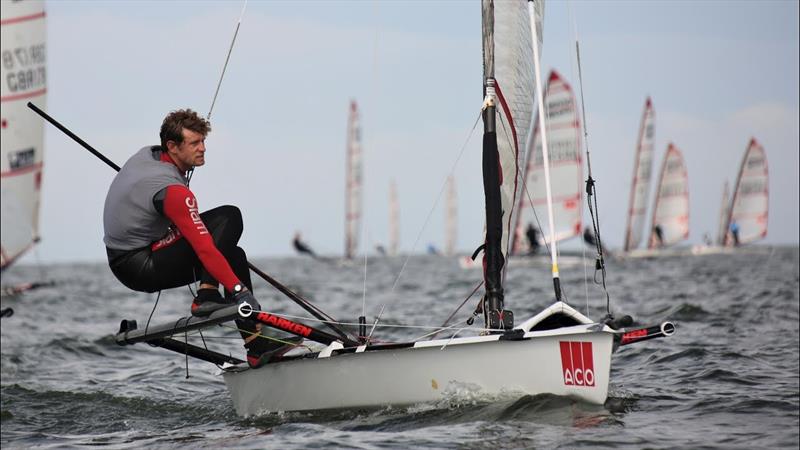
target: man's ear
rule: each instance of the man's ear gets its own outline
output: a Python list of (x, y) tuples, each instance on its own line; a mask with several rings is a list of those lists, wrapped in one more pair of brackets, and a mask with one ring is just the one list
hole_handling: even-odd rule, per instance
[(177, 150), (177, 144), (174, 142), (176, 141), (168, 140), (166, 143), (167, 148), (166, 149), (168, 153), (169, 153), (173, 152)]

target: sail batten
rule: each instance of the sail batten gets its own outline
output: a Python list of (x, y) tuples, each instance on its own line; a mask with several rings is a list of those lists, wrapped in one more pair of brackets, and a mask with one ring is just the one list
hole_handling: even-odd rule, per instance
[(39, 215), (44, 149), (44, 123), (28, 111), (26, 104), (30, 101), (41, 107), (46, 107), (46, 37), (44, 5), (42, 1), (4, 2), (0, 19), (0, 41), (2, 45), (3, 62), (0, 77), (0, 99), (2, 115), (0, 131), (0, 146), (2, 153), (0, 185), (0, 203), (2, 210), (0, 228), (2, 246), (0, 253), (0, 268), (5, 268), (29, 250), (39, 239)]

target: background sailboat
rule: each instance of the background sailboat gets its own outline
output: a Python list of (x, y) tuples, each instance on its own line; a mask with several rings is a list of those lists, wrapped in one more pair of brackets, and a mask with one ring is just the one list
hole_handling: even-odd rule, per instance
[[(724, 246), (731, 246), (753, 242), (765, 237), (767, 233), (769, 197), (768, 166), (765, 151), (755, 138), (752, 138), (745, 152), (739, 171), (727, 220), (724, 228), (726, 232), (724, 242)], [(733, 229), (738, 227), (738, 236), (734, 236)]]
[(719, 227), (717, 231), (717, 237), (716, 241), (717, 245), (724, 245), (728, 227), (728, 221), (730, 205), (730, 190), (728, 181), (724, 182), (722, 200), (720, 206)]
[(390, 184), (389, 197), (389, 234), (388, 255), (393, 256), (397, 255), (399, 246), (399, 206), (396, 183), (393, 179)]
[(362, 153), (360, 119), (356, 100), (351, 100), (347, 128), (346, 157), (345, 213), (345, 248), (344, 257), (349, 260), (355, 257), (358, 245), (362, 212)]
[(650, 237), (647, 244), (649, 249), (660, 249), (671, 246), (689, 237), (689, 204), (688, 175), (682, 154), (677, 147), (670, 143), (664, 158), (658, 184), (652, 218)]
[(2, 117), (0, 125), (0, 146), (2, 150), (0, 186), (0, 203), (2, 209), (0, 229), (2, 244), (0, 255), (0, 268), (5, 269), (32, 247), (39, 239), (39, 215), (44, 152), (43, 139), (43, 122), (29, 112), (26, 103), (30, 100), (42, 106), (46, 101), (46, 71), (45, 14), (43, 1), (22, 2), (3, 2), (0, 30), (3, 60), (0, 68), (2, 75), (0, 101), (2, 105)]
[[(554, 69), (549, 76), (544, 96), (545, 102), (548, 146), (550, 151), (550, 177), (553, 202), (554, 239), (559, 242), (581, 235), (582, 231), (583, 191), (583, 164), (581, 150), (581, 124), (574, 93), (570, 85)], [(542, 146), (542, 135), (537, 121), (534, 125), (532, 150), (527, 156), (524, 173), (524, 189), (518, 201), (518, 213), (512, 243), (512, 255), (525, 255), (531, 253), (531, 245), (527, 236), (527, 230), (531, 226), (538, 230), (539, 225), (534, 214), (534, 208), (541, 218), (547, 204)], [(523, 262), (517, 258), (512, 258), (510, 263)], [(583, 262), (583, 258), (573, 258), (575, 263)], [(562, 259), (562, 264), (568, 264), (570, 260)], [(545, 239), (539, 229), (539, 238)]]
[(637, 248), (643, 235), (644, 225), (646, 220), (647, 202), (649, 197), (652, 174), (652, 166), (655, 132), (655, 112), (649, 96), (646, 100), (641, 122), (634, 161), (634, 168), (630, 196), (627, 222), (623, 252), (628, 252)]

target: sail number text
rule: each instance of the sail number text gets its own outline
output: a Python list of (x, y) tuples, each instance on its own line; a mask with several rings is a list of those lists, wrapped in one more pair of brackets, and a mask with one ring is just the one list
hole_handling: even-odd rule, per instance
[(3, 68), (6, 73), (4, 81), (8, 92), (16, 92), (27, 91), (44, 87), (46, 82), (45, 54), (45, 44), (38, 44), (25, 47), (19, 47), (2, 51), (2, 60)]

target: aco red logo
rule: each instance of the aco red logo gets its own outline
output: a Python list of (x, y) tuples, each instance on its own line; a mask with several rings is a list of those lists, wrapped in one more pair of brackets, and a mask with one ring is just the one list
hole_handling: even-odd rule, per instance
[(595, 378), (593, 362), (592, 342), (583, 342), (559, 341), (561, 355), (563, 379), (565, 385), (590, 387), (595, 386)]

